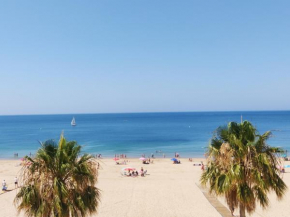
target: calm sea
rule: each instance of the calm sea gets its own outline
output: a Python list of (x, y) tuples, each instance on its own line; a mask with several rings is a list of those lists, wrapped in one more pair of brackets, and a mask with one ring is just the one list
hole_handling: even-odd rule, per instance
[[(83, 146), (83, 151), (95, 154), (101, 153), (104, 157), (111, 157), (117, 154), (125, 153), (129, 157), (136, 157), (142, 154), (148, 155), (153, 153), (158, 157), (163, 155), (160, 153), (156, 153), (157, 149), (169, 157), (173, 156), (175, 152), (181, 153), (181, 157), (194, 157), (203, 156), (205, 149), (214, 131), (218, 126), (225, 125), (231, 121), (239, 121), (242, 114), (244, 120), (249, 120), (256, 126), (260, 133), (262, 133), (268, 130), (272, 130), (274, 135), (269, 141), (269, 145), (280, 146), (286, 149), (290, 150), (290, 111), (269, 111), (265, 112), (206, 112), (172, 113), (148, 113), (114, 114), (87, 114), (65, 115), (37, 115), (15, 116), (0, 116), (0, 158), (12, 158), (15, 152), (19, 153), (19, 157), (33, 153), (40, 147), (39, 141), (44, 141), (48, 139), (55, 139), (57, 142), (62, 131), (68, 140), (76, 140), (79, 144)], [(74, 115), (77, 125), (73, 128), (70, 123)]]

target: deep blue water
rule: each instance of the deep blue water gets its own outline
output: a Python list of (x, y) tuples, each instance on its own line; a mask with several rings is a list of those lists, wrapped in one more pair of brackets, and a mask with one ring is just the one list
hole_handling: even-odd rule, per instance
[[(139, 156), (143, 153), (147, 155), (153, 153), (158, 156), (162, 154), (156, 154), (155, 150), (161, 150), (168, 156), (173, 156), (174, 152), (178, 152), (184, 157), (192, 157), (203, 156), (205, 149), (215, 129), (221, 125), (225, 125), (230, 121), (239, 121), (242, 114), (244, 120), (249, 120), (256, 126), (260, 133), (262, 133), (268, 130), (272, 130), (274, 135), (269, 141), (269, 145), (280, 146), (286, 149), (290, 150), (290, 111), (269, 111), (265, 112), (201, 112), (179, 113), (149, 113), (115, 114), (88, 114), (66, 115), (38, 115), (16, 116), (0, 116), (0, 158), (12, 158), (14, 153), (18, 152), (20, 157), (36, 151), (40, 146), (39, 141), (44, 141), (48, 139), (53, 139), (58, 140), (62, 130), (67, 140), (76, 140), (81, 145), (83, 145), (83, 151), (95, 154), (100, 153), (107, 158), (116, 154), (126, 153), (128, 157), (134, 157)], [(77, 126), (73, 128), (70, 123), (73, 116), (76, 118)]]

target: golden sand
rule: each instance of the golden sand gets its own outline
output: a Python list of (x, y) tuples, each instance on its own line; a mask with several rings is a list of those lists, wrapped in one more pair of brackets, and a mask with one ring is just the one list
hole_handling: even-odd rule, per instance
[[(188, 159), (181, 159), (181, 164), (174, 164), (168, 159), (155, 159), (153, 164), (145, 165), (138, 159), (129, 159), (128, 165), (116, 165), (112, 159), (104, 159), (99, 161), (101, 166), (99, 173), (99, 181), (97, 185), (101, 192), (101, 201), (98, 214), (93, 216), (104, 217), (174, 217), (210, 217), (221, 216), (204, 195), (197, 185), (199, 184), (199, 178), (201, 174), (201, 170), (200, 166), (193, 166), (193, 163), (188, 161)], [(14, 187), (14, 179), (20, 169), (19, 160), (0, 160), (0, 181), (6, 180), (8, 187), (11, 191), (0, 195), (0, 217), (13, 217), (17, 216), (17, 211), (13, 204), (13, 200), (18, 190), (12, 190)], [(289, 206), (290, 202), (289, 192), (287, 192), (284, 199), (278, 202), (273, 194), (270, 195), (270, 206), (265, 212), (260, 208), (251, 216), (258, 217), (263, 216), (267, 217), (278, 216), (289, 216), (290, 210)], [(142, 167), (148, 171), (146, 177), (125, 177), (121, 175), (121, 169), (127, 166), (132, 166), (139, 170)], [(289, 187), (290, 185), (290, 171), (286, 171), (283, 178)], [(203, 159), (194, 159), (194, 161), (200, 162)], [(24, 216), (20, 212), (20, 216)], [(223, 199), (220, 199), (223, 204)]]

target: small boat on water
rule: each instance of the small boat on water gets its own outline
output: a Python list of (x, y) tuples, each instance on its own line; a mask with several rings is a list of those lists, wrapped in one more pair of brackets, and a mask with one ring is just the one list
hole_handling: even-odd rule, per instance
[(74, 116), (71, 122), (71, 125), (74, 126), (76, 126), (76, 122)]

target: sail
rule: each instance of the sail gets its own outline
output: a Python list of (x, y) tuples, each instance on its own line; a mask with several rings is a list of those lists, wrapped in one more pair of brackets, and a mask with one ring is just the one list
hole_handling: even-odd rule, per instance
[(77, 125), (76, 124), (74, 116), (71, 122), (72, 127), (73, 126)]

